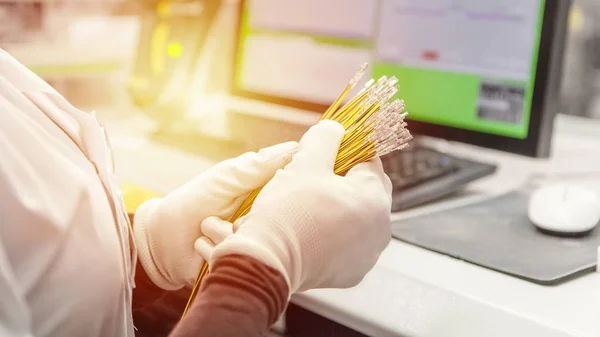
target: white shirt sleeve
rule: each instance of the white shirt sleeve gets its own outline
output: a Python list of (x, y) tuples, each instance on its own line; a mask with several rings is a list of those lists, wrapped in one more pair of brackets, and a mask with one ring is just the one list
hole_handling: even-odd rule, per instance
[[(0, 330), (0, 336), (13, 337), (26, 337), (33, 336), (30, 330), (30, 314), (25, 300), (23, 296), (23, 292), (16, 279), (5, 253), (3, 243), (0, 237)], [(4, 195), (0, 194), (0, 198), (4, 198)]]
[(104, 141), (103, 134), (86, 138), (74, 113), (67, 110), (66, 102), (38, 77), (0, 49), (0, 336), (15, 337), (111, 336), (120, 337), (134, 335), (131, 313), (131, 288), (128, 282), (130, 270), (126, 268), (131, 257), (123, 243), (128, 238), (126, 229), (113, 215), (111, 197), (106, 191), (97, 168), (87, 156), (94, 157), (95, 149), (91, 141)]
[[(25, 292), (17, 277), (10, 260), (5, 241), (13, 239), (6, 235), (7, 230), (15, 228), (18, 224), (13, 223), (14, 216), (8, 212), (14, 212), (14, 197), (11, 184), (8, 176), (4, 175), (5, 169), (10, 159), (7, 155), (9, 145), (5, 140), (5, 136), (0, 128), (0, 171), (0, 336), (15, 337), (23, 337), (34, 336), (31, 332), (31, 315), (25, 297)], [(10, 110), (14, 111), (15, 107), (10, 102), (0, 95), (0, 105), (2, 108), (0, 111), (0, 123), (5, 123)], [(1, 93), (6, 94), (6, 90)]]
[(51, 150), (52, 139), (46, 133), (43, 126), (39, 124), (45, 120), (32, 118), (31, 104), (26, 102), (15, 88), (10, 85), (0, 72), (0, 336), (15, 337), (25, 337), (34, 336), (33, 313), (28, 297), (51, 260), (52, 252), (58, 246), (65, 227), (81, 199), (77, 194), (78, 188), (60, 189), (69, 180), (69, 174), (64, 171), (61, 178), (57, 171), (60, 166), (53, 162), (60, 159)]

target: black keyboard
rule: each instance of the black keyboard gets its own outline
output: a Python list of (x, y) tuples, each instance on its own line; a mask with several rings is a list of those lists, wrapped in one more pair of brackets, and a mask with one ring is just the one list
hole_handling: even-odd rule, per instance
[(420, 146), (414, 146), (401, 151), (395, 152), (382, 158), (384, 168), (391, 180), (394, 188), (393, 205), (392, 211), (396, 212), (424, 204), (439, 199), (460, 189), (470, 182), (495, 173), (496, 166), (453, 156), (428, 148)]

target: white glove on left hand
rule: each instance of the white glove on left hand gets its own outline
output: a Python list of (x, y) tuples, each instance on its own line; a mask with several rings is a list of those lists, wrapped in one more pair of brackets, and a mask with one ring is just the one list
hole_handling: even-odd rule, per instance
[[(141, 264), (152, 281), (158, 286), (166, 290), (174, 290), (194, 283), (199, 269), (204, 261), (194, 250), (194, 242), (203, 235), (201, 227), (203, 220), (211, 216), (227, 219), (231, 218), (244, 201), (248, 194), (255, 189), (264, 186), (275, 174), (279, 170), (289, 163), (298, 145), (296, 142), (289, 142), (260, 150), (256, 153), (247, 153), (235, 158), (221, 162), (164, 198), (150, 200), (141, 205), (136, 212), (134, 219), (134, 235)], [(211, 239), (211, 232), (205, 234)]]

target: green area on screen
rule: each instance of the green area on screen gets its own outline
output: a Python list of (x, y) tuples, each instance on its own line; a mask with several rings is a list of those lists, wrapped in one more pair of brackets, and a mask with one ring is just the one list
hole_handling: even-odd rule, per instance
[[(376, 78), (383, 76), (395, 76), (399, 79), (400, 87), (397, 97), (405, 101), (410, 119), (423, 122), (514, 138), (523, 139), (527, 138), (532, 105), (533, 91), (535, 82), (540, 41), (544, 14), (545, 0), (540, 0), (539, 11), (535, 36), (535, 42), (532, 55), (529, 80), (525, 82), (495, 78), (491, 80), (480, 76), (462, 73), (410, 67), (373, 60), (371, 66), (371, 77)], [(483, 118), (479, 115), (478, 104), (482, 85), (488, 84), (493, 87), (497, 83), (506, 84), (511, 84), (523, 90), (523, 108), (518, 122), (509, 122)], [(269, 35), (275, 37), (279, 35), (293, 36), (294, 33), (254, 30), (248, 25), (248, 10), (244, 9), (242, 14), (241, 31), (237, 67), (237, 73), (241, 74), (245, 38), (252, 35)], [(312, 36), (315, 42), (357, 48), (364, 48), (373, 49), (374, 41), (353, 41), (334, 39), (321, 36)], [(302, 34), (305, 38), (308, 34)], [(238, 75), (237, 80), (240, 86)]]

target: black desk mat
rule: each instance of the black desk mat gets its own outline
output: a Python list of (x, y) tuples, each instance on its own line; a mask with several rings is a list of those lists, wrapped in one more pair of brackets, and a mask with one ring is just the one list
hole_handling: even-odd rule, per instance
[(511, 192), (489, 200), (453, 209), (441, 211), (394, 222), (392, 231), (395, 238), (411, 244), (539, 284), (550, 285), (557, 284), (578, 276), (595, 270), (597, 257), (597, 248), (600, 244), (600, 229), (596, 229), (588, 235), (580, 238), (565, 238), (542, 233), (533, 226), (527, 216), (528, 195), (523, 192)]

